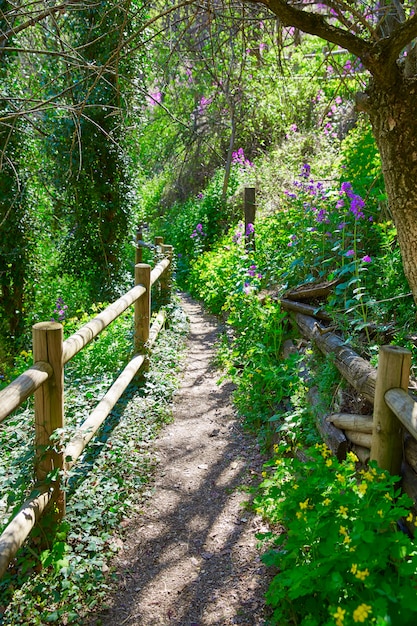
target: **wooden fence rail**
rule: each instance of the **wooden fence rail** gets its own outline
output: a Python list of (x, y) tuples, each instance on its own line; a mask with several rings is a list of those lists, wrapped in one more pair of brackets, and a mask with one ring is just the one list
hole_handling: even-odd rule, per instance
[(393, 475), (402, 475), (402, 487), (413, 499), (417, 507), (417, 402), (409, 391), (411, 359), (411, 351), (395, 345), (380, 346), (378, 368), (373, 367), (332, 332), (327, 330), (316, 318), (295, 312), (295, 320), (299, 329), (304, 336), (313, 341), (324, 354), (331, 354), (335, 365), (347, 382), (373, 406), (372, 415), (355, 415), (343, 413), (337, 413), (323, 417), (318, 426), (323, 437), (337, 455), (344, 456), (348, 441), (363, 460), (370, 459), (375, 460), (381, 468), (389, 470)]
[[(0, 537), (0, 578), (4, 574), (10, 562), (46, 509), (53, 509), (55, 524), (65, 515), (65, 494), (60, 484), (62, 472), (67, 472), (71, 469), (141, 367), (146, 366), (147, 356), (165, 321), (164, 311), (160, 311), (151, 325), (151, 287), (160, 280), (160, 297), (167, 302), (171, 286), (172, 258), (172, 246), (163, 245), (163, 238), (156, 238), (157, 264), (152, 270), (149, 264), (135, 263), (135, 286), (70, 337), (63, 342), (63, 326), (56, 322), (46, 322), (35, 324), (33, 328), (33, 354), (35, 363), (0, 393), (0, 422), (14, 411), (29, 397), (34, 393), (35, 433), (35, 474), (38, 486), (4, 530)], [(64, 390), (63, 379), (64, 365), (69, 361), (131, 305), (134, 305), (134, 356), (89, 416), (78, 429), (64, 450), (56, 450), (51, 444), (51, 437), (56, 429), (64, 427)], [(53, 479), (48, 481), (52, 471)]]

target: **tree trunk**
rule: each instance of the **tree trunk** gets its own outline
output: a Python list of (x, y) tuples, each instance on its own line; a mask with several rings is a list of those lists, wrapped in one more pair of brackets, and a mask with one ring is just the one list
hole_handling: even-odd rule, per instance
[(414, 300), (417, 304), (417, 159), (417, 118), (415, 112), (417, 85), (417, 78), (405, 78), (388, 91), (380, 89), (375, 84), (369, 88), (365, 109), (369, 114), (374, 134), (381, 156), (383, 172), (390, 209), (397, 229), (398, 241), (402, 257), (405, 274), (413, 294)]

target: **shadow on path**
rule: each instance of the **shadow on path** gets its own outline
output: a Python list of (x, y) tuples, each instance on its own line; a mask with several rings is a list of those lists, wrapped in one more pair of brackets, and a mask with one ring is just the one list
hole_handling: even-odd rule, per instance
[(259, 479), (262, 460), (254, 440), (243, 434), (230, 402), (231, 384), (217, 384), (219, 374), (212, 365), (214, 346), (219, 330), (215, 319), (204, 314), (197, 303), (183, 295), (183, 305), (191, 324), (187, 360), (181, 387), (175, 398), (173, 413), (174, 421), (163, 431), (156, 447), (160, 458), (154, 493), (143, 509), (127, 526), (124, 548), (117, 560), (116, 567), (119, 587), (110, 599), (108, 610), (95, 617), (89, 625), (118, 626), (225, 626), (231, 624), (258, 626), (263, 625), (263, 596), (267, 578), (257, 552), (255, 534), (262, 524), (242, 503), (250, 501), (249, 486)]

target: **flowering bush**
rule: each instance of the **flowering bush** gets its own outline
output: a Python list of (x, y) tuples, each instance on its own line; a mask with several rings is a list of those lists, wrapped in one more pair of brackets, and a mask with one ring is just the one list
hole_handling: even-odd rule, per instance
[(409, 508), (413, 502), (396, 487), (398, 477), (391, 476), (371, 463), (369, 468), (356, 472), (356, 455), (348, 453), (346, 461), (338, 462), (323, 443), (307, 450), (308, 460), (304, 462), (290, 455), (288, 446), (283, 444), (275, 448), (276, 456), (266, 466), (260, 492), (255, 501), (255, 508), (277, 529), (285, 527), (287, 531), (268, 533), (262, 536), (263, 540), (272, 540), (273, 546), (263, 557), (266, 564), (279, 568), (267, 592), (267, 601), (273, 608), (273, 624), (301, 624), (305, 626), (349, 626), (359, 623), (382, 625), (391, 624), (401, 626), (415, 624), (417, 619), (416, 591), (417, 579), (417, 555), (414, 542), (409, 536), (398, 529), (397, 522), (402, 516), (412, 523), (415, 519)]

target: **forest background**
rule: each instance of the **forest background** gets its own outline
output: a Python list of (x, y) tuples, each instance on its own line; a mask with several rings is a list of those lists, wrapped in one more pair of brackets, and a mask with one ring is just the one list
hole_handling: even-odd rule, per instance
[[(1, 58), (0, 140), (2, 148), (0, 184), (0, 375), (3, 386), (31, 363), (30, 338), (33, 323), (53, 319), (62, 322), (66, 334), (132, 285), (135, 229), (141, 225), (148, 244), (158, 234), (175, 247), (177, 282), (227, 321), (234, 333), (225, 335), (218, 357), (237, 385), (235, 401), (247, 423), (269, 445), (271, 424), (291, 441), (301, 437), (306, 444), (317, 441), (295, 360), (281, 361), (281, 346), (289, 332), (284, 315), (275, 301), (260, 302), (259, 292), (282, 293), (305, 282), (338, 281), (323, 307), (359, 351), (375, 364), (379, 344), (388, 340), (407, 346), (415, 353), (415, 307), (410, 276), (404, 277), (404, 262), (412, 256), (406, 240), (400, 247), (375, 136), (379, 136), (364, 111), (363, 96), (371, 83), (385, 84), (376, 61), (360, 58), (349, 37), (345, 49), (337, 41), (304, 34), (278, 13), (287, 3), (271, 3), (273, 13), (261, 5), (243, 3), (195, 5), (187, 1), (167, 8), (135, 1), (69, 2), (53, 5), (36, 1), (22, 5), (1, 1)], [(413, 3), (360, 3), (360, 10), (337, 3), (305, 3), (296, 10), (320, 18), (305, 29), (319, 32), (322, 21), (356, 36), (381, 48), (381, 41), (395, 41), (395, 67), (407, 66), (406, 77), (413, 87), (409, 64), (415, 25)], [(112, 336), (105, 341), (111, 356), (93, 350), (72, 374), (76, 381), (89, 370), (98, 395), (106, 381), (102, 368), (118, 369), (119, 350)], [(90, 568), (63, 590), (55, 581), (54, 620), (72, 620), (69, 597), (84, 593), (80, 606), (86, 611)], [(5, 476), (4, 519), (25, 491), (22, 480)], [(254, 224), (243, 226), (242, 187), (256, 187), (257, 215)], [(61, 542), (42, 557), (55, 574), (72, 562)], [(339, 382), (328, 361), (318, 375), (328, 396)], [(32, 611), (29, 590), (24, 604), (19, 593), (9, 611)], [(93, 398), (78, 384), (73, 405), (89, 404)], [(27, 467), (10, 446), (5, 446), (23, 477)], [(323, 604), (327, 617), (336, 610), (334, 598)], [(18, 573), (37, 566), (27, 557)], [(375, 613), (388, 610), (371, 601)], [(15, 437), (29, 441), (22, 428)], [(388, 77), (392, 58), (385, 56)], [(102, 564), (89, 561), (99, 571)]]

